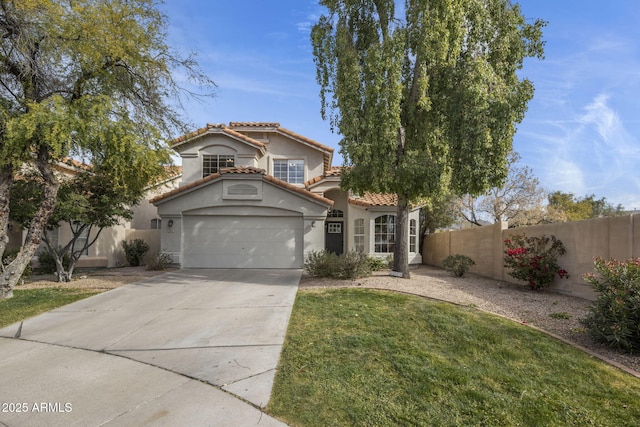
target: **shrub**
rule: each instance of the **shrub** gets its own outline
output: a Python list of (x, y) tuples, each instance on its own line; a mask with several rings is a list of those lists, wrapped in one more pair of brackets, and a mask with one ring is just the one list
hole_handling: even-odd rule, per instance
[(640, 353), (640, 258), (630, 259), (626, 261), (606, 260), (597, 257), (594, 262), (595, 273), (588, 273), (583, 276), (585, 280), (599, 295), (592, 305), (588, 317), (582, 321), (594, 340), (624, 351)]
[(464, 275), (475, 262), (470, 258), (464, 255), (457, 254), (455, 255), (451, 255), (444, 259), (442, 263), (446, 270), (454, 274), (455, 276), (460, 277)]
[(314, 277), (329, 277), (343, 279), (349, 279), (367, 276), (371, 274), (370, 259), (366, 254), (354, 251), (352, 251), (339, 255), (323, 250), (318, 252), (314, 251), (310, 252), (304, 265), (304, 267), (308, 274)]
[[(55, 259), (53, 255), (49, 251), (45, 249), (40, 252), (37, 256), (38, 258), (39, 266), (38, 270), (40, 274), (53, 274), (57, 273), (57, 269)], [(64, 256), (62, 260), (63, 266), (65, 270), (68, 270), (71, 260), (71, 255), (67, 252)], [(62, 248), (58, 247), (55, 251), (59, 254), (61, 252)]]
[[(19, 249), (12, 249), (4, 252), (2, 256), (2, 261), (3, 269), (9, 265), (15, 259), (19, 252)], [(32, 267), (30, 262), (25, 268), (21, 276), (21, 280), (29, 278), (32, 274)], [(54, 266), (54, 272), (55, 270), (55, 264)]]
[(371, 270), (368, 257), (367, 255), (356, 251), (350, 251), (338, 256), (338, 277), (342, 279), (350, 279), (368, 276), (371, 275)]
[(160, 252), (154, 257), (147, 266), (146, 270), (151, 271), (160, 271), (164, 270), (173, 264), (173, 260), (170, 254), (164, 252)]
[(367, 254), (367, 263), (371, 271), (379, 271), (385, 268), (388, 268), (388, 263), (389, 262), (384, 259), (376, 257), (368, 256)]
[(527, 281), (532, 290), (539, 290), (549, 286), (553, 281), (557, 273), (560, 278), (569, 278), (568, 272), (558, 265), (557, 258), (567, 252), (561, 241), (552, 236), (550, 238), (545, 236), (537, 237), (527, 237), (524, 235), (515, 235), (505, 241), (506, 251), (505, 250), (504, 266), (512, 269), (508, 274), (516, 279)]
[(308, 256), (306, 261), (304, 267), (308, 274), (314, 277), (337, 277), (338, 266), (337, 255), (334, 253), (323, 250), (321, 251), (311, 251)]
[(149, 245), (145, 241), (141, 239), (134, 239), (130, 241), (122, 241), (122, 246), (124, 250), (126, 259), (130, 266), (138, 266), (142, 265), (143, 258), (149, 249)]

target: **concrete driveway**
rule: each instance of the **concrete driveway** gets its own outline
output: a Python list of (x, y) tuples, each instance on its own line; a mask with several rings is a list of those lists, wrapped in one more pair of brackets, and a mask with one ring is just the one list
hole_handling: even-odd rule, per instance
[(0, 425), (14, 426), (99, 425), (192, 425), (197, 426), (284, 425), (260, 411), (268, 403), (278, 361), (301, 274), (301, 270), (181, 270), (124, 286), (24, 321), (19, 339), (15, 339), (19, 324), (0, 329)]

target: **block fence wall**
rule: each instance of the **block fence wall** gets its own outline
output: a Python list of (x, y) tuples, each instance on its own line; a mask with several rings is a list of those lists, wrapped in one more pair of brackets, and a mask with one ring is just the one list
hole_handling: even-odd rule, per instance
[(506, 222), (474, 228), (439, 232), (425, 236), (422, 243), (423, 264), (442, 267), (442, 260), (450, 255), (461, 254), (471, 258), (477, 263), (468, 270), (478, 275), (508, 282), (526, 284), (509, 276), (503, 262), (505, 249), (504, 240), (515, 234), (525, 234), (529, 236), (553, 235), (564, 243), (567, 253), (558, 260), (558, 264), (570, 273), (569, 279), (557, 278), (551, 286), (551, 290), (593, 300), (597, 295), (583, 280), (582, 275), (593, 271), (593, 260), (597, 256), (607, 259), (623, 260), (640, 257), (640, 214), (602, 218), (508, 229)]

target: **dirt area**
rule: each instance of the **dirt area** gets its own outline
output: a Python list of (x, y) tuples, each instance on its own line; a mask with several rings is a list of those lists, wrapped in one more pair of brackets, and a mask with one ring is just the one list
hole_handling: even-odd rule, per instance
[(84, 289), (89, 290), (104, 291), (116, 288), (123, 285), (136, 282), (144, 279), (150, 277), (165, 273), (171, 270), (157, 271), (147, 271), (145, 266), (139, 267), (127, 267), (95, 270), (91, 271), (76, 271), (70, 282), (58, 282), (54, 274), (46, 275), (34, 275), (22, 284), (17, 286), (16, 289), (27, 289), (56, 287)]

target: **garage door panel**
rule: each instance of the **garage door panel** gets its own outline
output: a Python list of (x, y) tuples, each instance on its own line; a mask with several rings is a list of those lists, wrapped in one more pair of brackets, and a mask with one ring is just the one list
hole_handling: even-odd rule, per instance
[(184, 218), (183, 241), (183, 266), (189, 268), (301, 268), (303, 261), (302, 252), (303, 242), (302, 217), (239, 217), (217, 216), (194, 216)]

